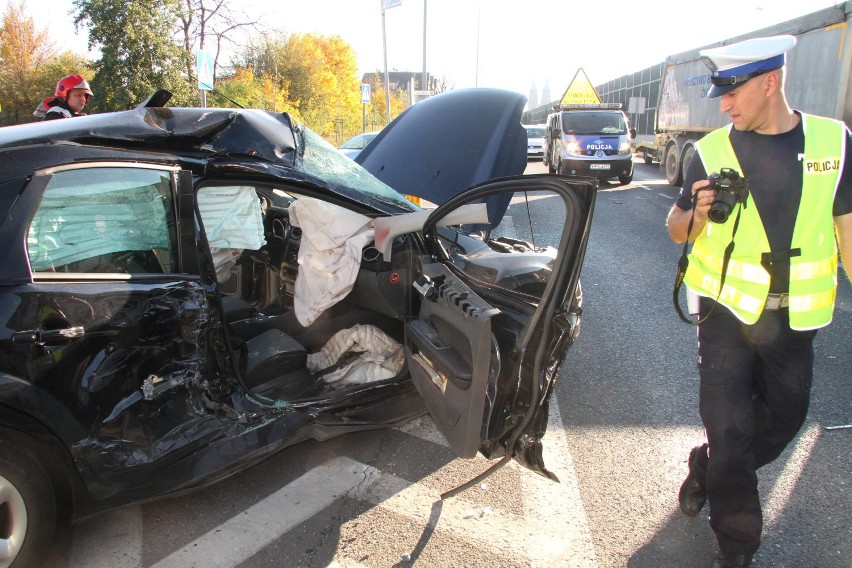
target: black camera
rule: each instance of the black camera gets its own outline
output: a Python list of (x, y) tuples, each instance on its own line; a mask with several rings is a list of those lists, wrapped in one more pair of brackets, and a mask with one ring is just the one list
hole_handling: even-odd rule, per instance
[(708, 215), (711, 221), (720, 224), (725, 223), (737, 202), (745, 204), (748, 194), (748, 186), (747, 179), (741, 176), (736, 170), (729, 168), (722, 168), (720, 173), (713, 173), (707, 178), (710, 182), (709, 188), (716, 190), (717, 194), (715, 199), (711, 205)]

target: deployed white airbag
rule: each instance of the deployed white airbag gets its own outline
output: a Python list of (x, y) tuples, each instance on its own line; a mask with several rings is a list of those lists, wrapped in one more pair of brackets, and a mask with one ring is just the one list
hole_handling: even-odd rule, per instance
[(262, 214), (260, 202), (255, 189), (250, 186), (203, 187), (197, 194), (198, 208), (203, 222), (208, 242), (211, 247), (256, 250), (260, 249), (265, 243)]
[(405, 361), (404, 352), (401, 345), (376, 327), (368, 325), (356, 325), (351, 328), (339, 331), (327, 342), (319, 352), (307, 355), (307, 367), (313, 373), (333, 366), (347, 353), (358, 353), (357, 357), (322, 376), (328, 384), (338, 387), (353, 384), (363, 384), (394, 377), (402, 370)]
[(370, 218), (326, 202), (310, 198), (300, 198), (289, 206), (289, 220), (303, 231), (298, 257), (299, 268), (295, 284), (294, 297), (294, 309), (298, 322), (304, 326), (310, 325), (322, 311), (335, 304), (352, 290), (361, 262), (362, 249), (373, 241), (374, 233)]
[(223, 283), (230, 279), (231, 269), (244, 249), (259, 250), (265, 243), (261, 205), (255, 189), (250, 186), (215, 186), (202, 188), (197, 195), (198, 206), (214, 262), (218, 282)]

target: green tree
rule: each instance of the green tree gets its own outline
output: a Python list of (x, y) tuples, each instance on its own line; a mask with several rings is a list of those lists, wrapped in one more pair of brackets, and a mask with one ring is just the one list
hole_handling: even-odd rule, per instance
[(180, 0), (178, 7), (178, 32), (183, 48), (188, 55), (186, 73), (192, 88), (197, 84), (196, 71), (193, 65), (196, 48), (211, 52), (213, 56), (213, 79), (215, 84), (220, 74), (220, 61), (225, 45), (235, 46), (233, 37), (239, 29), (257, 25), (257, 20), (251, 20), (244, 14), (234, 9), (231, 0)]
[(100, 48), (101, 57), (93, 63), (95, 74), (93, 81), (101, 95), (93, 99), (92, 110), (101, 111), (123, 110), (134, 107), (159, 88), (169, 89), (174, 95), (171, 104), (177, 106), (193, 104), (197, 101), (197, 94), (191, 91), (184, 72), (189, 55), (173, 37), (179, 12), (179, 0), (154, 0), (146, 1), (120, 0), (74, 0), (76, 11), (75, 24), (89, 27), (89, 46)]

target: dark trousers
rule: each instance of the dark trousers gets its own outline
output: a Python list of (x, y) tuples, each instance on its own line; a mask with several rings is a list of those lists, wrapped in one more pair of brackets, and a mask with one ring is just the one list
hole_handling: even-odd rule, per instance
[[(700, 413), (709, 443), (709, 458), (706, 464), (706, 487), (710, 511), (710, 522), (722, 550), (738, 553), (752, 554), (759, 548), (762, 528), (762, 515), (755, 470), (777, 458), (801, 428), (808, 410), (813, 372), (813, 340), (817, 331), (795, 331), (790, 329), (788, 309), (765, 311), (754, 325), (743, 324), (726, 308), (717, 304), (709, 318), (699, 329)], [(703, 316), (714, 302), (702, 298), (701, 310)]]

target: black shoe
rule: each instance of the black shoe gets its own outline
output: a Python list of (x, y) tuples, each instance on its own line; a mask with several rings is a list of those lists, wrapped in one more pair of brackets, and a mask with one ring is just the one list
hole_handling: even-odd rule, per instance
[(751, 563), (752, 557), (753, 556), (741, 553), (733, 553), (720, 551), (715, 558), (711, 568), (747, 568)]
[[(706, 459), (707, 445), (697, 446), (691, 450), (688, 462), (689, 469), (689, 473), (680, 488), (678, 498), (681, 511), (688, 516), (696, 516), (702, 509), (706, 501), (706, 491), (702, 483), (699, 482), (697, 472), (699, 459)], [(704, 466), (700, 470), (702, 474), (706, 474)]]

